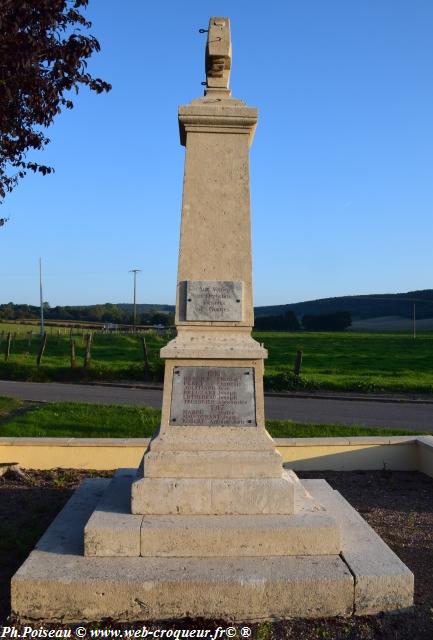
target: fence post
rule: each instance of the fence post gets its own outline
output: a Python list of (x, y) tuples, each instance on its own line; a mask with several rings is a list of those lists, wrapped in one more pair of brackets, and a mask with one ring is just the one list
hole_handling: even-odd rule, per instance
[(70, 345), (71, 352), (70, 353), (71, 364), (71, 368), (74, 368), (76, 365), (76, 357), (75, 344), (75, 340), (71, 340)]
[(147, 346), (146, 340), (144, 334), (141, 338), (143, 350), (144, 365), (144, 369), (146, 373), (147, 372), (149, 368), (149, 362)]
[(8, 332), (6, 341), (5, 350), (5, 361), (9, 361), (8, 360), (10, 354), (11, 338), (11, 332)]
[(91, 354), (92, 334), (90, 333), (86, 335), (86, 347), (84, 359), (84, 368), (85, 368), (89, 367), (91, 358)]
[(43, 356), (47, 341), (47, 333), (45, 332), (41, 341), (41, 343), (39, 351), (36, 362), (37, 365), (39, 368), (42, 357)]
[(303, 352), (302, 350), (298, 350), (296, 355), (294, 368), (294, 372), (295, 376), (299, 377), (300, 376), (301, 368), (302, 364)]

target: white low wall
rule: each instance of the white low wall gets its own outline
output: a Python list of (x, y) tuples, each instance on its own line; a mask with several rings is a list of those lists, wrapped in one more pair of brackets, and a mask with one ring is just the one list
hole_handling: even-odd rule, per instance
[[(275, 442), (286, 466), (298, 470), (400, 470), (411, 471), (418, 470), (433, 477), (433, 436), (419, 437), (406, 436), (400, 437), (369, 436), (364, 437), (310, 438), (276, 438)], [(109, 470), (121, 467), (133, 467), (138, 465), (150, 439), (58, 438), (4, 438), (0, 439), (0, 462), (14, 462), (25, 468), (40, 469), (67, 468)]]

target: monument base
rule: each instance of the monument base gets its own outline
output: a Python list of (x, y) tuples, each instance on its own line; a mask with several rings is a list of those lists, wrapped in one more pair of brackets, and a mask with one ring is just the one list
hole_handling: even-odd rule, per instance
[(115, 475), (86, 525), (84, 532), (84, 554), (88, 556), (111, 557), (200, 557), (267, 557), (295, 555), (338, 555), (340, 550), (340, 534), (337, 522), (324, 508), (305, 491), (300, 483), (292, 480), (293, 473), (283, 472), (285, 483), (292, 488), (291, 497), (294, 503), (290, 513), (256, 513), (248, 515), (159, 514), (131, 515), (131, 484), (135, 483), (136, 473), (134, 469), (120, 469)]
[[(104, 515), (104, 499), (111, 480), (95, 479), (84, 481), (38, 543), (35, 549), (13, 578), (11, 587), (12, 613), (22, 620), (47, 620), (67, 622), (93, 621), (108, 618), (121, 621), (152, 620), (188, 617), (215, 618), (236, 621), (251, 621), (282, 618), (363, 615), (411, 607), (413, 598), (413, 575), (350, 505), (323, 480), (309, 480), (302, 483), (315, 502), (323, 504), (322, 514), (331, 513), (338, 523), (340, 535), (340, 553), (281, 555), (281, 549), (275, 549), (273, 556), (267, 547), (262, 556), (234, 557), (92, 557), (84, 556), (84, 531), (87, 524)], [(123, 499), (119, 490), (117, 501), (114, 493), (110, 498), (110, 509), (105, 512), (107, 529), (113, 531), (113, 518), (118, 517), (117, 527), (125, 533), (126, 522), (134, 530), (140, 520), (140, 530), (147, 517), (124, 514)], [(133, 478), (123, 475), (115, 481), (127, 487)], [(273, 542), (283, 539), (280, 532), (274, 534)], [(126, 531), (121, 548), (131, 539)], [(214, 535), (209, 527), (206, 535)], [(85, 545), (91, 548), (91, 539)], [(328, 543), (334, 538), (329, 534)]]

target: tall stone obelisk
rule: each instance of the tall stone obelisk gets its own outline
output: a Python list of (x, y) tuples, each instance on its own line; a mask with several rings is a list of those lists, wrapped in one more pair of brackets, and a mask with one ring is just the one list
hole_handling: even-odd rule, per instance
[(132, 512), (138, 514), (172, 513), (183, 514), (226, 514), (291, 513), (293, 509), (293, 488), (290, 479), (284, 476), (280, 456), (265, 429), (263, 390), (263, 361), (268, 352), (251, 337), (253, 318), (249, 171), (249, 151), (257, 122), (257, 110), (232, 97), (229, 85), (231, 61), (230, 19), (215, 17), (210, 19), (206, 52), (206, 87), (204, 96), (179, 109), (180, 139), (186, 150), (178, 274), (176, 313), (177, 337), (160, 351), (166, 363), (161, 427), (146, 453), (141, 470), (142, 477), (132, 486)]

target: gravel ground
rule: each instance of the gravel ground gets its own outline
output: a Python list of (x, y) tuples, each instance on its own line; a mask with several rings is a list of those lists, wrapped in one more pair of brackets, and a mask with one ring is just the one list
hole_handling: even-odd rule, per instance
[[(337, 618), (313, 620), (293, 620), (252, 625), (252, 638), (259, 640), (285, 639), (292, 640), (369, 640), (373, 639), (400, 640), (433, 640), (433, 479), (416, 472), (384, 472), (319, 472), (299, 473), (300, 477), (323, 477), (354, 506), (415, 574), (415, 606), (412, 610), (396, 615), (382, 615), (373, 617)], [(0, 625), (12, 624), (9, 618), (9, 586), (11, 577), (27, 556), (40, 536), (68, 499), (82, 477), (109, 475), (109, 473), (69, 470), (56, 470), (47, 472), (25, 471), (25, 477), (9, 473), (0, 478)], [(165, 628), (213, 628), (226, 625), (220, 621), (184, 620), (170, 624), (165, 621), (161, 626)], [(111, 624), (110, 628), (131, 628), (132, 625), (119, 625)]]

